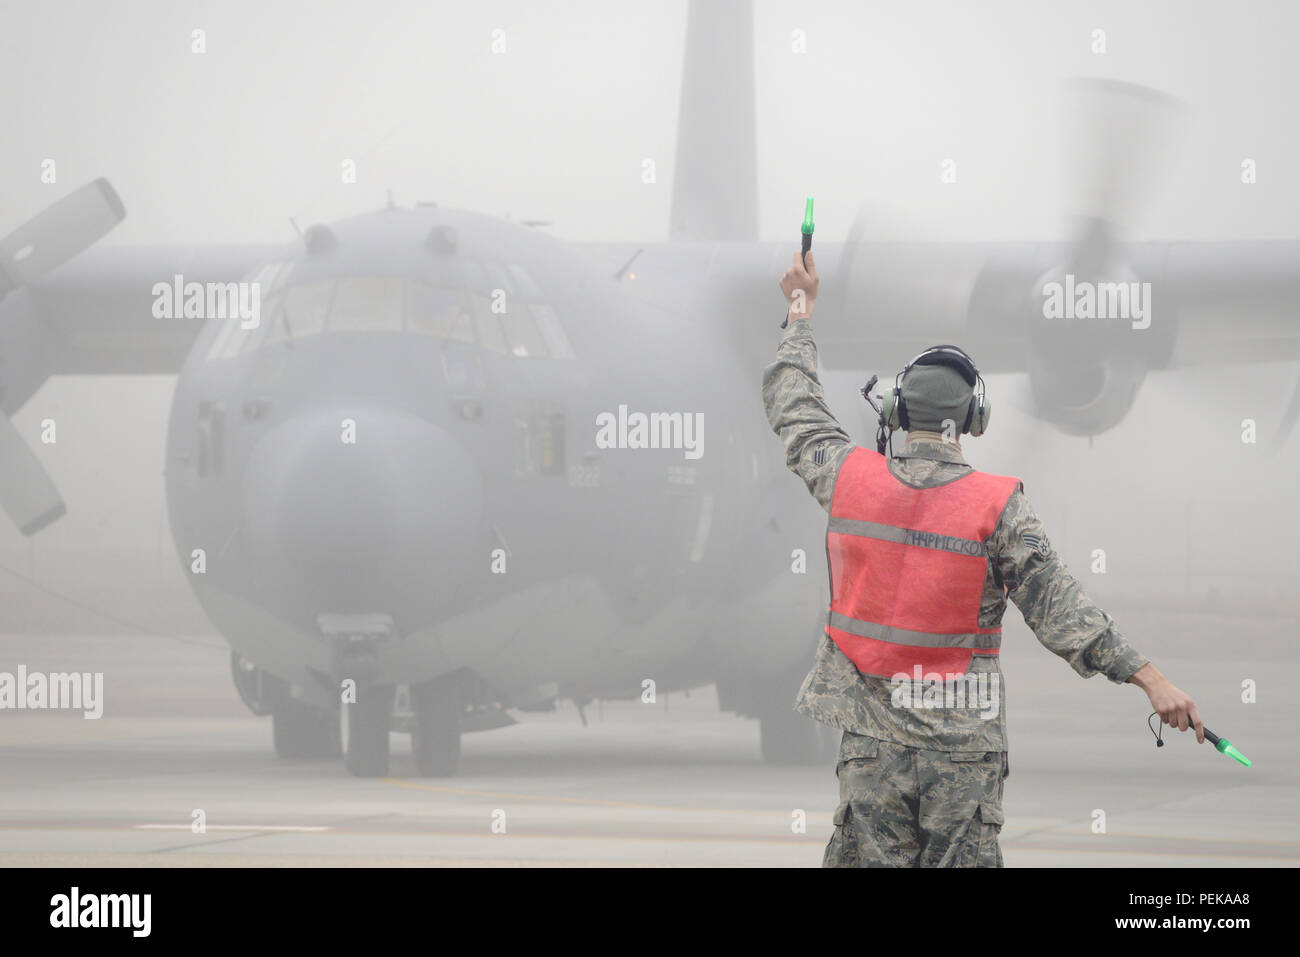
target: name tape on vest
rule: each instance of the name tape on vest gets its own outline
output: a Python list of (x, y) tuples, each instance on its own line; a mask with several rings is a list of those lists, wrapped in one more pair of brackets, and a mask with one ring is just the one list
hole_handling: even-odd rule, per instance
[(828, 531), (832, 533), (847, 534), (978, 557), (986, 557), (985, 544), (980, 541), (942, 534), (892, 526), (874, 522), (835, 517), (830, 519)]

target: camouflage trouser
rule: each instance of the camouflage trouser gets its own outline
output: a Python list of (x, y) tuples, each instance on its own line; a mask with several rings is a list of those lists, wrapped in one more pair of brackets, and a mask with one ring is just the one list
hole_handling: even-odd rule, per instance
[(1008, 765), (1005, 752), (951, 752), (920, 750), (845, 731), (837, 767), (841, 800), (834, 817), (835, 829), (824, 854), (823, 867), (1000, 867), (1004, 865), (997, 839), (1003, 823), (1002, 796)]

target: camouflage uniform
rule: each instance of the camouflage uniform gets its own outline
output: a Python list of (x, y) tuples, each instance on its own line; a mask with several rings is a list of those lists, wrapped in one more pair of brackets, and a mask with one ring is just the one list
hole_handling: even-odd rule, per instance
[[(798, 694), (795, 710), (844, 732), (839, 761), (840, 801), (825, 866), (1001, 866), (997, 835), (1002, 823), (1002, 784), (1008, 771), (1004, 684), (997, 655), (973, 657), (969, 672), (986, 674), (999, 690), (996, 716), (983, 716), (979, 708), (930, 708), (896, 704), (891, 679), (864, 676), (829, 637), (823, 636), (812, 668)], [(1014, 490), (986, 546), (989, 562), (979, 617), (981, 628), (998, 627), (1010, 597), (1040, 642), (1085, 678), (1100, 673), (1117, 683), (1125, 682), (1148, 661), (1125, 638), (1112, 619), (1089, 599), (1051, 546), (1022, 489)], [(764, 370), (763, 395), (769, 421), (785, 444), (788, 467), (803, 479), (818, 502), (829, 512), (836, 475), (855, 445), (828, 409), (817, 373), (817, 352), (810, 320), (791, 321), (773, 363)], [(956, 445), (933, 433), (913, 433), (889, 465), (890, 473), (908, 485), (923, 489), (946, 483), (971, 469)]]

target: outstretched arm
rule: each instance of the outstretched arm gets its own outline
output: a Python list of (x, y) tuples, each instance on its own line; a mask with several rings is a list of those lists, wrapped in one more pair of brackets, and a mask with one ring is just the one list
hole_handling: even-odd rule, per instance
[(1179, 689), (1131, 645), (1111, 617), (1087, 596), (1081, 586), (1051, 546), (1044, 527), (1020, 489), (1012, 494), (989, 543), (1008, 596), (1016, 605), (1042, 645), (1065, 660), (1084, 678), (1100, 673), (1117, 683), (1134, 683), (1144, 690), (1164, 723), (1182, 730), (1195, 727), (1198, 742), (1204, 740), (1203, 727), (1192, 697)]

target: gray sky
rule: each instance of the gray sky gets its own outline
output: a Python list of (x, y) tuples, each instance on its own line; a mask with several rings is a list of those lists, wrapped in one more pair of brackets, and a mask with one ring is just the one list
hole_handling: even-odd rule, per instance
[[(0, 164), (4, 224), (14, 224), (77, 184), (105, 174), (119, 187), (130, 216), (108, 242), (271, 241), (292, 237), (287, 217), (326, 220), (380, 206), (390, 186), (401, 203), (425, 199), (499, 215), (554, 220), (556, 233), (575, 239), (659, 239), (666, 234), (686, 5), (619, 2), (481, 3), (375, 2), (32, 2), (9, 0), (0, 45), (0, 109), (8, 124)], [(1300, 27), (1300, 7), (1291, 3), (1143, 2), (759, 2), (755, 17), (761, 232), (781, 236), (798, 220), (804, 194), (818, 196), (818, 236), (841, 237), (862, 203), (883, 204), (881, 233), (958, 238), (1049, 238), (1063, 231), (1061, 199), (1072, 173), (1059, 155), (1074, 148), (1061, 108), (1059, 79), (1087, 74), (1153, 85), (1188, 103), (1180, 146), (1148, 185), (1134, 235), (1198, 238), (1287, 236), (1300, 220), (1300, 188), (1289, 173), (1297, 164), (1297, 73), (1291, 44)], [(1247, 190), (1237, 180), (1243, 156), (1259, 162), (1260, 182)], [(946, 157), (958, 161), (958, 184), (940, 186), (937, 165)], [(359, 163), (359, 182), (340, 184), (340, 163), (349, 156)], [(660, 181), (648, 187), (639, 178), (643, 158), (656, 159)], [(39, 182), (40, 163), (58, 161), (59, 184)], [(194, 28), (207, 30), (207, 53), (189, 52)], [(791, 31), (806, 30), (808, 53), (791, 53)], [(1106, 54), (1090, 52), (1095, 28), (1106, 30)], [(492, 30), (505, 30), (506, 53), (491, 53)]]

